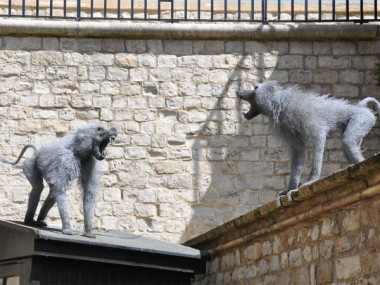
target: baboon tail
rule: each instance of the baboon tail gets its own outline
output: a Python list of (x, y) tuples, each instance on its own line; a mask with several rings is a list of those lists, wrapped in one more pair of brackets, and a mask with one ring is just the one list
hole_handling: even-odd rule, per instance
[(380, 102), (374, 98), (372, 97), (368, 97), (364, 99), (359, 102), (358, 105), (362, 107), (368, 107), (368, 104), (373, 104), (375, 106), (377, 114), (380, 115)]
[(9, 164), (14, 165), (18, 164), (21, 159), (28, 148), (34, 148), (32, 149), (36, 152), (37, 151), (37, 147), (36, 146), (32, 144), (27, 144), (29, 145), (24, 146), (24, 148), (22, 149), (20, 154), (15, 162), (10, 161), (4, 158), (0, 157), (0, 160), (1, 162)]

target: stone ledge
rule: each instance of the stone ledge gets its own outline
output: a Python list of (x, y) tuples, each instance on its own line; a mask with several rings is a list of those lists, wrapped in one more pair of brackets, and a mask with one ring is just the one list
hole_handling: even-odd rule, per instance
[(185, 245), (203, 250), (207, 250), (212, 254), (217, 254), (224, 250), (274, 232), (288, 227), (296, 223), (316, 217), (321, 213), (329, 211), (339, 207), (349, 205), (372, 197), (380, 194), (380, 153), (360, 163), (348, 167), (308, 186), (301, 187), (298, 191), (291, 196), (295, 202), (289, 201), (287, 197), (283, 197), (281, 200), (283, 206), (278, 206), (275, 200), (229, 222), (186, 242)]
[(122, 38), (139, 39), (167, 39), (222, 40), (296, 40), (309, 41), (322, 40), (326, 41), (331, 40), (377, 40), (379, 26), (374, 24), (362, 25), (349, 24), (339, 25), (295, 25), (291, 24), (287, 25), (268, 25), (221, 23), (214, 24), (198, 23), (143, 23), (129, 22), (107, 21), (102, 22), (86, 21), (77, 22), (73, 21), (62, 21), (19, 19), (5, 19), (0, 22), (0, 36), (33, 36), (56, 37)]

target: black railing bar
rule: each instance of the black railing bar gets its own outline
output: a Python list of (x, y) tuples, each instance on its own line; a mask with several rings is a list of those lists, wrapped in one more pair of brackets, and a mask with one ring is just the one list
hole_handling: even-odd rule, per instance
[(91, 0), (90, 3), (90, 18), (93, 19), (94, 17), (94, 0)]
[(81, 20), (81, 0), (77, 0), (77, 15), (76, 20), (79, 21)]
[(228, 10), (227, 0), (224, 0), (224, 21), (227, 21), (227, 8)]
[(213, 21), (214, 17), (214, 0), (211, 0), (211, 21)]
[(103, 7), (104, 5), (103, 9), (104, 11), (103, 18), (106, 19), (107, 19), (107, 9), (108, 5), (107, 0), (104, 0), (103, 5), (104, 3)]
[(171, 0), (171, 20), (174, 20), (174, 0)]
[(67, 0), (63, 0), (63, 15), (65, 19), (67, 15)]
[(262, 9), (261, 13), (262, 11), (261, 15), (262, 13), (262, 18), (261, 20), (262, 24), (267, 24), (267, 4), (266, 0), (262, 0)]
[(52, 19), (53, 16), (53, 0), (50, 0), (49, 14)]
[(36, 17), (39, 18), (39, 0), (36, 0)]
[(186, 22), (187, 20), (187, 15), (188, 5), (188, 1), (186, 0), (184, 2), (184, 18)]
[(144, 19), (147, 19), (147, 0), (144, 0)]
[(254, 15), (254, 9), (255, 11), (254, 6), (254, 0), (251, 0), (251, 21), (254, 21), (255, 16)]
[(131, 18), (129, 19), (133, 20), (134, 18), (134, 0), (131, 0), (131, 13), (130, 11)]
[(241, 0), (238, 0), (238, 20), (240, 23), (241, 19)]
[(291, 21), (294, 21), (295, 20), (294, 13), (294, 0), (291, 0)]
[(160, 20), (161, 18), (161, 2), (162, 1), (158, 0), (158, 15), (157, 19)]
[(362, 22), (364, 19), (364, 7), (363, 0), (360, 0), (360, 18)]
[(374, 0), (374, 20), (377, 20), (378, 19), (377, 6), (377, 0)]
[(308, 0), (305, 0), (305, 21), (309, 20), (308, 19)]
[(120, 19), (121, 17), (121, 0), (117, 0), (117, 18)]
[(281, 0), (278, 0), (277, 6), (279, 7), (277, 7), (278, 11), (278, 19), (276, 20), (280, 21), (281, 19)]
[(348, 22), (350, 18), (349, 13), (349, 0), (346, 0), (346, 19)]
[(201, 0), (198, 0), (197, 5), (197, 18), (199, 22), (201, 19)]
[(336, 0), (332, 0), (332, 20), (335, 21), (336, 17)]
[(322, 21), (322, 0), (318, 0), (318, 17), (319, 21)]
[(12, 0), (9, 0), (8, 3), (8, 16), (11, 17), (12, 15), (11, 14)]
[(25, 17), (25, 11), (26, 7), (25, 4), (25, 0), (22, 0), (22, 16)]

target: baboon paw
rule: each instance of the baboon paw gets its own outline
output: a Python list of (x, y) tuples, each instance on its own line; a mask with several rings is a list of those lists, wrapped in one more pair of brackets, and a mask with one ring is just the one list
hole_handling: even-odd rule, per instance
[(45, 221), (41, 220), (37, 220), (35, 223), (35, 226), (40, 227), (47, 227), (47, 223)]
[(63, 228), (62, 233), (68, 235), (73, 235), (74, 234), (72, 230), (70, 229), (64, 229)]
[(283, 206), (281, 202), (281, 197), (283, 196), (278, 195), (276, 198), (276, 203), (278, 207), (282, 207)]
[(96, 238), (96, 235), (90, 232), (85, 232), (84, 235), (85, 237), (92, 238)]
[(286, 193), (289, 202), (294, 201), (292, 194), (296, 193), (297, 192), (299, 191), (297, 190), (291, 190), (287, 192), (287, 195)]
[(48, 225), (43, 221), (38, 221), (32, 220), (30, 221), (24, 221), (25, 224), (30, 226), (39, 227), (45, 227)]

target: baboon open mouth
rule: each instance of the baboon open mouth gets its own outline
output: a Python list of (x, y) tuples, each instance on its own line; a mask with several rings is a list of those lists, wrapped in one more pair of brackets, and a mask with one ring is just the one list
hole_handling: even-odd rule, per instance
[(117, 134), (116, 129), (112, 128), (113, 129), (110, 129), (107, 135), (105, 135), (103, 139), (99, 141), (95, 140), (93, 142), (93, 155), (94, 155), (96, 159), (101, 160), (105, 159), (105, 158), (107, 154), (107, 150), (106, 149), (108, 145), (113, 143), (115, 141)]

